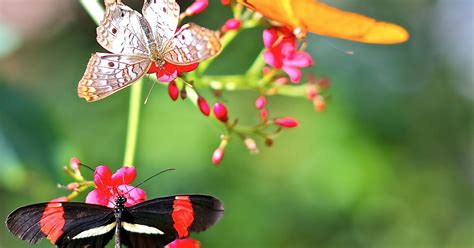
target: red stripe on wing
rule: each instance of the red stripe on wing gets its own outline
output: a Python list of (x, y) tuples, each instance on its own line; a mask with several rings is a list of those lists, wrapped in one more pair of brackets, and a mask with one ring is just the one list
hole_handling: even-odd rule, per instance
[(52, 244), (56, 243), (63, 233), (63, 228), (65, 224), (64, 214), (64, 210), (62, 206), (62, 203), (58, 202), (49, 202), (46, 206), (42, 216), (40, 220), (40, 224), (41, 230), (47, 237), (47, 238)]
[(188, 229), (192, 224), (194, 220), (194, 213), (192, 205), (189, 196), (176, 196), (173, 203), (173, 207), (172, 218), (174, 222), (173, 226), (177, 232), (180, 238), (187, 237), (189, 234)]

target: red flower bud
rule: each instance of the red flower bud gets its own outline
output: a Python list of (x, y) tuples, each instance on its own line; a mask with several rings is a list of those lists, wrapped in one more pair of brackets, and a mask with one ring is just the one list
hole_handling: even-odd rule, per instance
[(237, 30), (239, 29), (241, 25), (241, 21), (239, 19), (233, 18), (232, 19), (228, 19), (222, 27), (221, 30), (222, 32), (226, 32), (232, 30)]
[(266, 122), (268, 117), (268, 111), (264, 108), (260, 110), (260, 114), (261, 120), (262, 122)]
[(183, 87), (180, 92), (181, 99), (184, 100), (187, 98), (187, 94), (186, 89), (187, 88)]
[(222, 160), (224, 153), (224, 149), (220, 147), (218, 148), (214, 151), (214, 152), (212, 156), (212, 163), (216, 165), (218, 165)]
[(210, 108), (206, 100), (201, 96), (199, 96), (197, 102), (198, 106), (200, 110), (205, 116), (209, 116), (210, 112)]
[(275, 123), (280, 126), (283, 127), (288, 128), (292, 128), (298, 126), (298, 124), (297, 120), (291, 117), (283, 117), (275, 120)]
[(195, 2), (188, 7), (185, 12), (185, 13), (187, 16), (191, 16), (196, 15), (202, 12), (207, 8), (208, 4), (208, 0), (195, 0)]
[(175, 81), (171, 81), (168, 85), (168, 93), (170, 97), (173, 101), (176, 101), (179, 96), (180, 93)]
[(266, 98), (265, 96), (261, 96), (258, 98), (257, 99), (255, 103), (256, 108), (261, 110), (262, 109), (266, 106), (267, 100), (266, 102)]
[(220, 103), (215, 103), (214, 108), (213, 106), (214, 115), (215, 115), (217, 119), (223, 122), (227, 122), (228, 120), (228, 114), (227, 109), (224, 104)]
[(229, 6), (230, 5), (232, 1), (230, 0), (221, 0), (222, 5), (227, 6)]
[(74, 157), (73, 156), (70, 160), (70, 166), (74, 171), (78, 171), (80, 168), (80, 160), (78, 158)]

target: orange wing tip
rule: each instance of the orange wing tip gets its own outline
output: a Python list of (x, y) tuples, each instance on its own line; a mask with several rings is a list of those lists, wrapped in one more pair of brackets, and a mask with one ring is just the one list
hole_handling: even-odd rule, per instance
[(409, 34), (407, 30), (400, 26), (394, 24), (382, 22), (377, 22), (371, 29), (368, 33), (367, 32), (360, 41), (362, 42), (376, 44), (392, 44), (403, 43), (409, 39)]

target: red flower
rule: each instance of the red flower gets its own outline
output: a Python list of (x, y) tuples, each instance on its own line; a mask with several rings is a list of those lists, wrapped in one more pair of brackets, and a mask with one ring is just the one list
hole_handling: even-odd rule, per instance
[(311, 56), (307, 53), (302, 51), (298, 51), (296, 39), (290, 30), (284, 29), (271, 28), (264, 30), (263, 35), (264, 44), (267, 50), (263, 55), (266, 63), (277, 69), (282, 69), (289, 75), (291, 82), (299, 82), (301, 79), (301, 72), (300, 68), (308, 67), (314, 64)]
[(118, 170), (113, 174), (107, 166), (98, 166), (95, 171), (94, 176), (94, 181), (97, 187), (86, 196), (86, 203), (95, 204), (106, 206), (113, 208), (115, 204), (116, 197), (123, 196), (127, 199), (126, 206), (131, 206), (146, 200), (146, 194), (142, 189), (129, 186), (130, 183), (132, 183), (136, 176), (136, 171), (134, 167), (124, 167)]
[(149, 74), (156, 73), (157, 79), (161, 82), (169, 82), (173, 81), (177, 77), (182, 75), (182, 73), (189, 72), (195, 70), (199, 64), (200, 63), (196, 63), (188, 65), (176, 65), (165, 61), (164, 65), (161, 67), (159, 67), (154, 63), (153, 62), (147, 73)]
[(167, 248), (200, 248), (200, 242), (196, 240), (189, 238), (185, 238), (187, 239), (179, 239), (174, 241), (167, 246)]

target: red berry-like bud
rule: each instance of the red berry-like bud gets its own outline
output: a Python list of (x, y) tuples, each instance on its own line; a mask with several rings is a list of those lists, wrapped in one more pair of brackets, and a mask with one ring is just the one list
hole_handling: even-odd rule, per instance
[(210, 108), (206, 100), (201, 96), (199, 96), (197, 102), (198, 106), (200, 110), (205, 116), (209, 116), (210, 112)]
[(266, 98), (265, 96), (261, 96), (259, 97), (258, 97), (255, 103), (255, 105), (257, 109), (262, 109), (266, 106), (267, 100), (266, 102)]
[(298, 126), (298, 121), (295, 119), (291, 117), (283, 117), (281, 118), (275, 119), (275, 123), (280, 126), (283, 127), (288, 128), (292, 128)]
[(273, 140), (273, 139), (268, 138), (265, 140), (265, 144), (269, 147), (272, 146), (274, 141)]
[(260, 110), (260, 114), (261, 120), (262, 122), (266, 122), (268, 117), (268, 113), (267, 109), (263, 108)]
[(239, 29), (241, 25), (241, 21), (239, 19), (233, 18), (232, 19), (228, 19), (224, 25), (222, 26), (221, 30), (222, 32), (226, 32), (232, 30), (237, 30)]
[(185, 13), (187, 16), (191, 16), (196, 15), (202, 12), (207, 8), (208, 4), (208, 0), (195, 0), (193, 4), (192, 4), (186, 9)]
[(187, 98), (187, 94), (186, 89), (187, 88), (183, 87), (180, 92), (181, 99), (184, 100)]
[(70, 160), (70, 166), (74, 171), (78, 171), (80, 168), (80, 160), (78, 158), (74, 157), (73, 156)]
[(213, 106), (214, 115), (215, 115), (217, 119), (223, 122), (227, 122), (228, 120), (228, 114), (227, 109), (224, 104), (220, 103), (215, 103), (214, 108)]
[(232, 1), (230, 0), (221, 0), (222, 5), (226, 6), (230, 5)]
[(176, 101), (179, 96), (180, 93), (176, 83), (175, 81), (171, 81), (168, 85), (168, 93), (170, 97), (173, 101)]
[(214, 151), (214, 152), (212, 156), (212, 163), (216, 165), (220, 163), (222, 160), (224, 153), (224, 149), (220, 147), (218, 148)]

